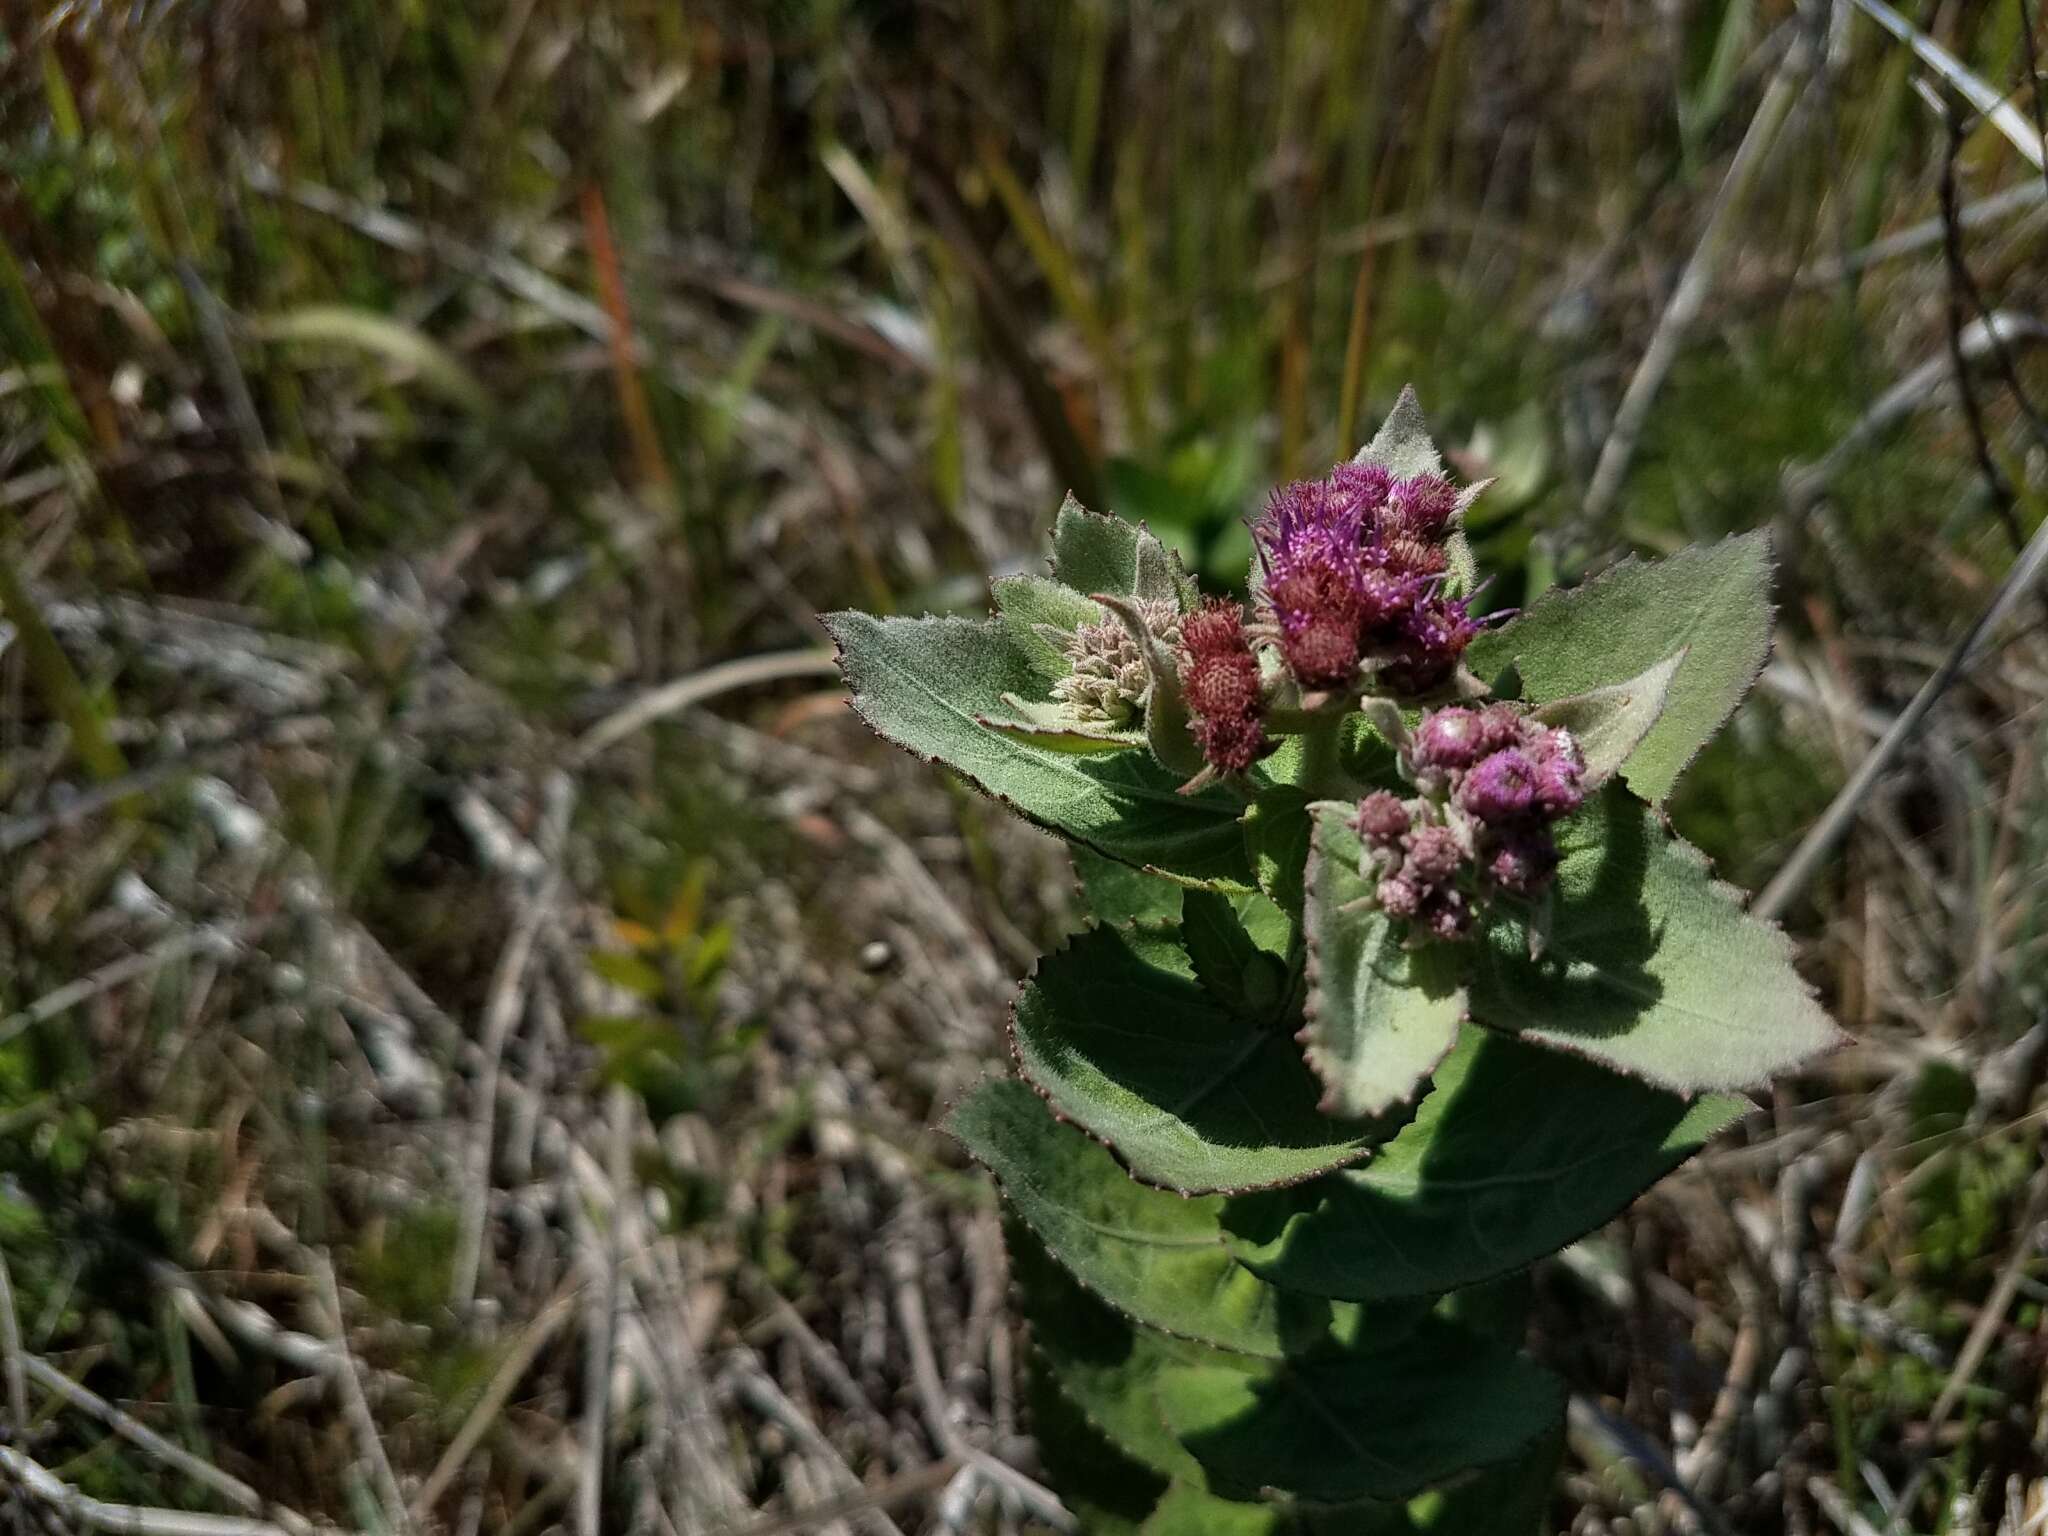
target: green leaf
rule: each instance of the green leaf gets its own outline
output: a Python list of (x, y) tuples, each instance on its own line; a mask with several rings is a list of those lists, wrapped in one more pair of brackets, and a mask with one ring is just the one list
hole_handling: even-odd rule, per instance
[(1618, 771), (1654, 727), (1666, 705), (1671, 685), (1687, 654), (1682, 649), (1631, 680), (1540, 706), (1534, 713), (1544, 724), (1569, 730), (1582, 753), (1585, 766), (1585, 786), (1589, 791), (1605, 784)]
[(1228, 1500), (1206, 1492), (1192, 1482), (1174, 1481), (1140, 1530), (1140, 1536), (1414, 1536), (1415, 1528), (1400, 1505), (1352, 1505), (1329, 1509), (1265, 1501)]
[(1193, 1483), (1174, 1481), (1140, 1528), (1140, 1536), (1288, 1536), (1293, 1527), (1288, 1509), (1261, 1502), (1226, 1501), (1209, 1494)]
[(1058, 754), (1088, 756), (1111, 754), (1132, 750), (1145, 745), (1142, 732), (1078, 718), (1063, 704), (1030, 700), (1014, 694), (1003, 695), (1001, 715), (977, 715), (977, 723), (1022, 744)]
[(1760, 673), (1769, 650), (1771, 565), (1768, 535), (1757, 531), (1650, 563), (1628, 559), (1581, 587), (1546, 595), (1513, 621), (1474, 640), (1465, 660), (1479, 676), (1490, 679), (1512, 664), (1520, 675), (1524, 700), (1544, 704), (1631, 679), (1682, 648), (1687, 654), (1670, 688), (1666, 709), (1622, 770), (1629, 785), (1652, 804), (1664, 800), (1691, 759), (1723, 724)]
[[(1257, 902), (1269, 912), (1278, 912), (1265, 898), (1252, 895), (1232, 899), (1213, 892), (1190, 890), (1184, 903), (1183, 939), (1196, 979), (1224, 1011), (1252, 1024), (1265, 1025), (1276, 1020), (1288, 1004), (1288, 969), (1277, 953), (1257, 943), (1239, 912), (1238, 903)], [(1280, 944), (1285, 945), (1286, 926), (1283, 918), (1280, 925)]]
[[(1145, 961), (1116, 929), (1101, 928), (1074, 938), (1068, 948), (1047, 958), (1021, 995), (1013, 1014), (1013, 1045), (1020, 1068), (1060, 1115), (1111, 1147), (1139, 1180), (1186, 1194), (1264, 1188), (1303, 1180), (1367, 1155), (1377, 1127), (1319, 1114), (1317, 1085), (1285, 1033), (1238, 1016), (1193, 981)], [(1242, 938), (1248, 963), (1280, 963)], [(1190, 892), (1190, 913), (1202, 901), (1221, 903), (1223, 898)]]
[(1246, 1354), (1277, 1359), (1289, 1347), (1329, 1332), (1331, 1304), (1287, 1295), (1260, 1281), (1231, 1257), (1218, 1224), (1221, 1197), (1182, 1198), (1132, 1181), (1106, 1149), (1075, 1128), (1060, 1125), (1028, 1085), (1012, 1081), (987, 1081), (978, 1086), (950, 1115), (946, 1128), (996, 1176), (1015, 1211), (1067, 1270), (1116, 1309), (1152, 1328)]
[(1085, 907), (1098, 922), (1115, 927), (1135, 925), (1179, 925), (1183, 896), (1188, 887), (1102, 855), (1082, 844), (1070, 844), (1069, 849)]
[(1010, 1212), (1003, 1222), (1011, 1267), (1033, 1342), (1033, 1373), (1052, 1380), (1072, 1413), (1139, 1466), (1159, 1476), (1202, 1480), (1198, 1465), (1167, 1429), (1153, 1390), (1160, 1372), (1180, 1365), (1209, 1359), (1255, 1370), (1259, 1362), (1240, 1356), (1223, 1356), (1155, 1331), (1140, 1329), (1076, 1281), (1047, 1252), (1039, 1238)]
[(1033, 1360), (1028, 1374), (1026, 1397), (1032, 1431), (1044, 1466), (1066, 1506), (1080, 1516), (1090, 1536), (1138, 1536), (1166, 1486), (1166, 1481), (1126, 1454), (1063, 1391), (1049, 1368), (1041, 1360)]
[(1273, 1492), (1319, 1503), (1404, 1499), (1465, 1469), (1509, 1463), (1554, 1429), (1563, 1411), (1564, 1386), (1554, 1375), (1511, 1351), (1449, 1323), (1430, 1318), (1395, 1345), (1360, 1358), (1341, 1353), (1292, 1360), (1262, 1377), (1209, 1366), (1180, 1366), (1162, 1373), (1157, 1390), (1168, 1425), (1202, 1466), (1214, 1491), (1243, 1497)]
[(1070, 493), (1059, 510), (1054, 526), (1052, 572), (1055, 580), (1083, 594), (1103, 592), (1119, 595), (1175, 600), (1185, 611), (1199, 600), (1198, 588), (1179, 560), (1144, 527), (1116, 517), (1087, 511)]
[(997, 579), (990, 589), (1000, 617), (1041, 678), (1049, 684), (1072, 671), (1067, 653), (1042, 631), (1040, 627), (1070, 633), (1083, 625), (1099, 622), (1104, 615), (1100, 605), (1066, 585), (1036, 574), (1020, 574)]
[(1000, 620), (890, 619), (843, 611), (824, 619), (838, 646), (856, 711), (883, 737), (928, 759), (944, 763), (1036, 823), (1116, 859), (1190, 881), (1248, 890), (1252, 878), (1237, 821), (1243, 804), (1224, 790), (1180, 796), (1176, 780), (1142, 752), (1088, 759), (1048, 752), (986, 728), (977, 717), (1001, 711), (1003, 695), (1036, 687), (1029, 662)]
[(1349, 823), (1352, 808), (1332, 801), (1310, 807), (1313, 831), (1305, 882), (1304, 924), (1308, 956), (1308, 996), (1302, 1040), (1308, 1063), (1325, 1085), (1324, 1110), (1335, 1114), (1370, 1118), (1412, 1101), (1454, 1043), (1464, 1011), (1464, 995), (1454, 978), (1444, 945), (1405, 950), (1394, 924), (1368, 902), (1373, 886), (1359, 873), (1363, 847)]
[(1355, 457), (1357, 463), (1380, 465), (1397, 478), (1442, 472), (1442, 463), (1412, 385), (1405, 385), (1385, 421), (1374, 437)]
[(1291, 785), (1277, 785), (1259, 791), (1243, 819), (1247, 851), (1260, 890), (1284, 912), (1297, 917), (1302, 911), (1304, 895), (1303, 883), (1310, 842), (1307, 794)]
[(1580, 1059), (1473, 1028), (1441, 1066), (1413, 1121), (1367, 1163), (1295, 1190), (1232, 1201), (1225, 1222), (1246, 1265), (1287, 1289), (1359, 1301), (1442, 1292), (1513, 1272), (1597, 1229), (1751, 1107), (1745, 1099), (1717, 1095), (1691, 1103)]
[(1747, 915), (1736, 890), (1715, 880), (1703, 854), (1667, 834), (1657, 814), (1613, 785), (1558, 829), (1560, 863), (1541, 961), (1529, 959), (1526, 919), (1506, 911), (1489, 926), (1469, 983), (1472, 1017), (1489, 1026), (1598, 1060), (1645, 1080), (1683, 1093), (1754, 1086), (1845, 1040), (1794, 966), (1792, 945), (1778, 928)]
[(1411, 1504), (1408, 1511), (1414, 1532), (1456, 1536), (1534, 1536), (1545, 1528), (1544, 1521), (1564, 1447), (1563, 1425), (1542, 1436), (1514, 1462), (1486, 1469), (1449, 1487), (1424, 1493)]

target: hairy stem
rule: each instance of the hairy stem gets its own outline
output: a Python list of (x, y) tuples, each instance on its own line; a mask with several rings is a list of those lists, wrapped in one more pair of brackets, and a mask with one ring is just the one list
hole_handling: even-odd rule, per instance
[(1340, 748), (1343, 716), (1333, 713), (1312, 720), (1301, 736), (1302, 756), (1299, 785), (1313, 799), (1344, 799), (1356, 794), (1357, 786), (1342, 769)]

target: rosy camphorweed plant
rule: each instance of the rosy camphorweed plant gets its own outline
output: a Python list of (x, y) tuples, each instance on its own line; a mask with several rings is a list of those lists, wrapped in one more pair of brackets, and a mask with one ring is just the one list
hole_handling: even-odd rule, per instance
[(949, 1129), (998, 1179), (1035, 1357), (1035, 1425), (1048, 1469), (1088, 1530), (1178, 1532), (1532, 1533), (1540, 1522), (1559, 1445), (1563, 1386), (1520, 1352), (1522, 1271), (1603, 1223), (1750, 1107), (1738, 1094), (1838, 1041), (1776, 929), (1750, 917), (1658, 810), (1681, 771), (1753, 683), (1769, 649), (1769, 549), (1759, 534), (1612, 571), (1497, 625), (1468, 612), (1477, 577), (1461, 521), (1481, 487), (1451, 484), (1408, 393), (1372, 444), (1321, 480), (1282, 487), (1256, 526), (1250, 604), (1204, 595), (1147, 530), (1067, 503), (1054, 526), (1052, 574), (999, 580), (990, 620), (829, 618), (857, 710), (883, 736), (954, 771), (1072, 845), (1092, 925), (1039, 965), (1013, 1009), (1016, 1079), (986, 1081), (952, 1111)]

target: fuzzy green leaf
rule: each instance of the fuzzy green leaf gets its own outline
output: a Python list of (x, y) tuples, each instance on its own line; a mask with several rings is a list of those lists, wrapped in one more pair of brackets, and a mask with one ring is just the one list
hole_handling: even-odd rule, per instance
[(1068, 845), (1085, 910), (1099, 922), (1113, 927), (1175, 925), (1180, 921), (1185, 886), (1102, 855), (1082, 844)]
[(1631, 788), (1654, 804), (1666, 798), (1686, 765), (1727, 719), (1764, 666), (1769, 651), (1771, 562), (1768, 535), (1758, 531), (1649, 563), (1628, 559), (1579, 588), (1548, 594), (1513, 621), (1474, 640), (1465, 660), (1480, 677), (1491, 679), (1512, 664), (1520, 677), (1525, 701), (1544, 704), (1631, 679), (1683, 647), (1687, 651), (1661, 716), (1622, 770)]
[(1160, 1372), (1185, 1364), (1211, 1360), (1239, 1369), (1258, 1369), (1261, 1363), (1249, 1357), (1222, 1355), (1152, 1330), (1137, 1327), (1077, 1281), (1049, 1255), (1042, 1241), (1010, 1211), (1004, 1218), (1006, 1244), (1024, 1318), (1031, 1326), (1034, 1374), (1043, 1372), (1086, 1423), (1139, 1465), (1161, 1476), (1202, 1480), (1198, 1466), (1167, 1428), (1153, 1390)]
[(1443, 945), (1405, 950), (1394, 924), (1368, 902), (1374, 887), (1359, 873), (1363, 847), (1349, 824), (1351, 807), (1328, 801), (1311, 807), (1313, 831), (1306, 875), (1304, 917), (1308, 954), (1306, 1023), (1301, 1035), (1308, 1063), (1325, 1085), (1324, 1110), (1357, 1118), (1376, 1116), (1412, 1101), (1456, 1041), (1465, 1000)]
[[(1146, 1182), (1186, 1194), (1265, 1188), (1306, 1179), (1367, 1155), (1377, 1129), (1372, 1124), (1339, 1120), (1317, 1112), (1318, 1085), (1284, 1032), (1244, 1018), (1188, 977), (1146, 962), (1115, 929), (1103, 928), (1076, 937), (1066, 949), (1046, 959), (1020, 997), (1013, 1014), (1013, 1045), (1020, 1068), (1060, 1114), (1114, 1149), (1131, 1172)], [(1252, 945), (1238, 928), (1245, 964), (1280, 966), (1276, 958)], [(1190, 892), (1190, 913), (1204, 900), (1221, 905), (1223, 898)], [(1226, 906), (1217, 921), (1237, 923)]]
[(1252, 880), (1238, 820), (1243, 804), (1224, 790), (1180, 796), (1177, 781), (1142, 751), (1086, 758), (1048, 752), (989, 729), (976, 717), (1004, 712), (1004, 693), (1027, 694), (1038, 685), (1025, 654), (1000, 620), (878, 618), (844, 611), (827, 617), (857, 711), (880, 735), (926, 758), (944, 763), (1036, 823), (1112, 857), (1189, 881), (1249, 890)]
[(1097, 756), (1134, 750), (1145, 745), (1142, 731), (1110, 726), (1098, 720), (1082, 720), (1065, 704), (1023, 698), (1015, 694), (1005, 694), (998, 714), (977, 716), (977, 722), (988, 729), (1023, 744), (1062, 755)]
[(1199, 600), (1199, 591), (1178, 558), (1143, 526), (1112, 516), (1090, 512), (1069, 494), (1059, 511), (1054, 525), (1052, 575), (1060, 583), (1082, 594), (1101, 593), (1156, 599), (1173, 599), (1185, 611)]
[(1404, 1499), (1464, 1469), (1510, 1463), (1554, 1429), (1563, 1410), (1564, 1388), (1555, 1376), (1507, 1349), (1442, 1320), (1430, 1319), (1392, 1347), (1363, 1357), (1332, 1353), (1291, 1361), (1262, 1376), (1207, 1365), (1181, 1366), (1162, 1373), (1157, 1390), (1169, 1426), (1202, 1466), (1212, 1490), (1243, 1497), (1273, 1492), (1322, 1503)]
[[(1140, 1536), (1413, 1536), (1417, 1528), (1398, 1504), (1356, 1505), (1327, 1508), (1262, 1500), (1246, 1501), (1230, 1500), (1205, 1492), (1192, 1482), (1174, 1481), (1140, 1530)], [(1526, 1531), (1515, 1536), (1532, 1536), (1534, 1524)]]
[(1187, 1198), (1153, 1189), (1132, 1180), (1104, 1147), (1072, 1127), (1059, 1124), (1029, 1086), (1015, 1081), (987, 1081), (978, 1086), (952, 1113), (946, 1126), (997, 1178), (1016, 1213), (1069, 1271), (1090, 1290), (1140, 1323), (1232, 1351), (1276, 1359), (1290, 1346), (1328, 1333), (1331, 1304), (1285, 1295), (1252, 1275), (1232, 1258), (1219, 1227), (1220, 1196)]
[[(1197, 981), (1226, 1012), (1252, 1024), (1265, 1025), (1275, 1021), (1288, 1006), (1287, 966), (1277, 952), (1286, 945), (1287, 924), (1277, 908), (1256, 893), (1234, 898), (1207, 891), (1190, 890), (1184, 902), (1183, 941)], [(1277, 942), (1262, 947), (1239, 910), (1239, 903), (1258, 903), (1266, 917), (1277, 920)]]
[(1564, 1445), (1563, 1425), (1542, 1436), (1511, 1463), (1485, 1469), (1446, 1488), (1423, 1493), (1408, 1508), (1413, 1531), (1448, 1536), (1535, 1536), (1542, 1531)]
[(1449, 1290), (1515, 1271), (1595, 1230), (1749, 1109), (1748, 1100), (1725, 1095), (1689, 1102), (1579, 1059), (1482, 1030), (1467, 1030), (1411, 1122), (1368, 1163), (1291, 1191), (1233, 1201), (1225, 1218), (1243, 1262), (1281, 1287), (1362, 1302)]
[(1131, 1457), (1064, 1392), (1048, 1365), (1034, 1357), (1027, 1373), (1026, 1399), (1030, 1425), (1044, 1468), (1067, 1507), (1079, 1517), (1088, 1536), (1139, 1536), (1167, 1486), (1165, 1480)]
[(1277, 785), (1259, 792), (1242, 820), (1248, 853), (1260, 890), (1284, 912), (1297, 915), (1302, 911), (1304, 875), (1310, 842), (1310, 823), (1307, 811), (1308, 798), (1304, 792), (1290, 785)]
[(1412, 384), (1403, 388), (1393, 408), (1373, 439), (1354, 456), (1358, 463), (1379, 465), (1398, 478), (1441, 473), (1442, 463)]
[(1541, 960), (1530, 960), (1526, 921), (1506, 912), (1489, 927), (1469, 982), (1472, 1016), (1485, 1025), (1583, 1055), (1680, 1093), (1753, 1086), (1839, 1044), (1845, 1039), (1793, 965), (1793, 947), (1779, 929), (1746, 914), (1734, 889), (1713, 879), (1703, 854), (1666, 833), (1656, 813), (1613, 784), (1582, 811), (1559, 826), (1558, 844), (1562, 853)]
[(1048, 683), (1066, 675), (1072, 670), (1067, 654), (1043, 629), (1069, 633), (1083, 625), (1099, 622), (1105, 615), (1101, 607), (1084, 594), (1054, 580), (1033, 574), (1019, 574), (995, 580), (990, 589), (1002, 620), (1041, 678)]
[(1619, 771), (1656, 724), (1667, 704), (1671, 684), (1686, 655), (1682, 649), (1627, 682), (1611, 685), (1539, 707), (1535, 713), (1544, 724), (1570, 731), (1584, 759), (1586, 788), (1597, 788)]

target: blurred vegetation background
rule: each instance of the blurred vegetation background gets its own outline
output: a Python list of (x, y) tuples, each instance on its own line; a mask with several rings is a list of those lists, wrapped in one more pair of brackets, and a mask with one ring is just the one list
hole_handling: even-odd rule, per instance
[[(2042, 22), (2030, 0), (1439, 0), (707, 0), (703, 1), (13, 0), (0, 13), (0, 1380), (0, 1527), (171, 1529), (111, 1505), (355, 1530), (726, 1532), (1059, 1529), (1036, 1469), (991, 1195), (928, 1126), (1000, 1056), (1011, 980), (1076, 920), (1065, 855), (958, 786), (865, 740), (831, 681), (815, 610), (981, 611), (990, 575), (1034, 566), (1061, 493), (1149, 521), (1216, 585), (1240, 582), (1264, 488), (1346, 455), (1411, 379), (1465, 476), (1497, 475), (1474, 528), (1501, 607), (1616, 560), (1769, 525), (1781, 556), (1777, 656), (1732, 729), (1692, 770), (1673, 818), (1738, 883), (1760, 887), (1969, 628), (2045, 520), (2048, 174), (2042, 170)], [(2048, 1192), (2040, 1136), (2048, 1002), (2043, 599), (2020, 601), (1864, 800), (1850, 839), (1783, 907), (1828, 1001), (1858, 1037), (1619, 1223), (1538, 1272), (1538, 1347), (1576, 1385), (1559, 1532), (2048, 1531)]]

